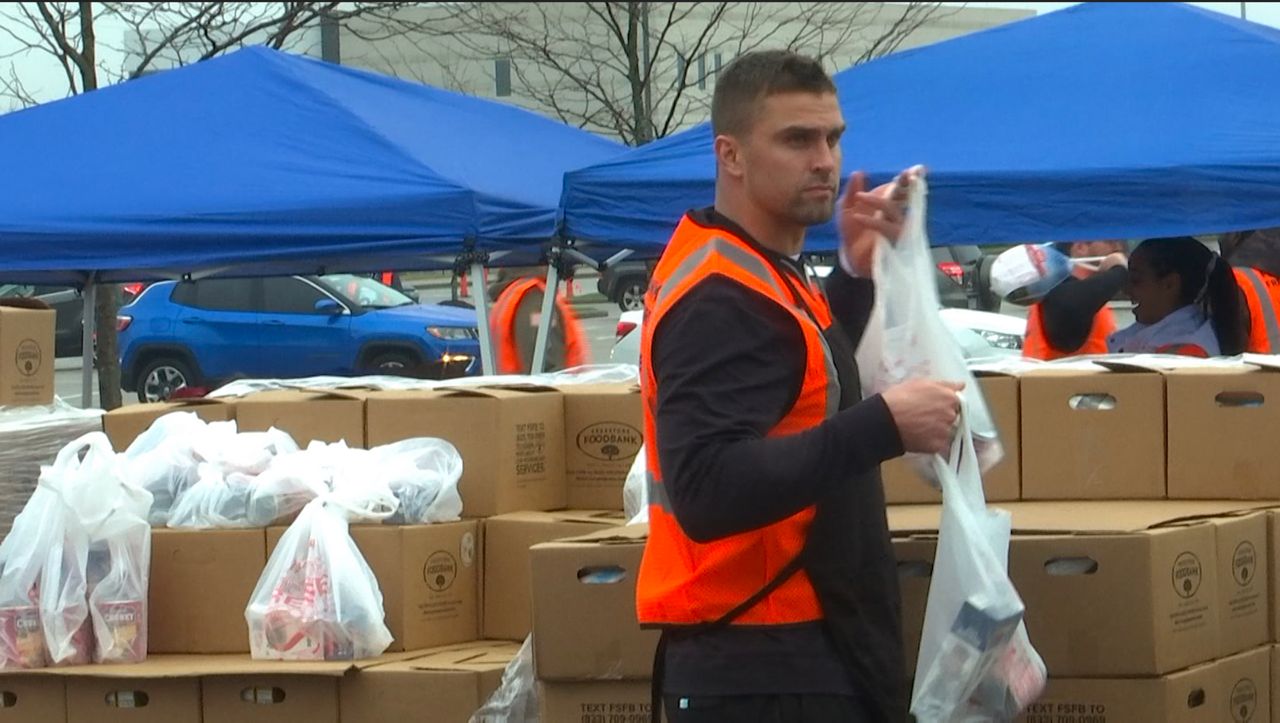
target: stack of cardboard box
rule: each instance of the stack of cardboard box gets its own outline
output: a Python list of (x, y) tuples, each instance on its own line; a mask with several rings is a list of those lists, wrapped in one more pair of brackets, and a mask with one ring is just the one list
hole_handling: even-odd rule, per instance
[[(150, 598), (150, 659), (142, 665), (13, 672), (0, 676), (0, 723), (13, 711), (16, 720), (99, 721), (371, 721), (424, 716), (445, 723), (464, 722), (495, 690), (504, 670), (534, 626), (535, 598), (550, 598), (567, 613), (580, 594), (578, 572), (588, 565), (573, 550), (627, 553), (618, 565), (598, 562), (612, 573), (625, 564), (624, 577), (587, 590), (586, 600), (604, 594), (609, 604), (578, 608), (537, 651), (539, 660), (550, 653), (547, 703), (557, 706), (546, 720), (579, 720), (570, 708), (595, 721), (597, 710), (634, 704), (646, 710), (653, 643), (625, 654), (635, 681), (614, 692), (607, 684), (567, 682), (617, 678), (594, 645), (612, 646), (614, 630), (647, 639), (634, 622), (634, 573), (643, 545), (643, 530), (622, 529), (622, 486), (642, 437), (638, 388), (633, 385), (589, 385), (555, 389), (526, 386), (383, 392), (364, 390), (263, 392), (236, 399), (131, 406), (107, 414), (102, 423), (115, 448), (122, 451), (160, 415), (191, 410), (207, 421), (234, 419), (245, 432), (276, 427), (290, 432), (303, 447), (313, 439), (367, 448), (412, 437), (435, 436), (450, 440), (463, 456), (464, 520), (447, 524), (402, 526), (355, 524), (350, 534), (377, 577), (394, 643), (380, 659), (350, 663), (287, 663), (249, 660), (245, 605), (285, 527), (227, 530), (153, 530)], [(556, 574), (534, 572), (543, 559), (530, 551), (539, 544), (601, 531), (601, 543), (568, 543), (571, 553), (547, 558)], [(600, 661), (602, 673), (557, 669), (557, 661), (574, 660), (580, 652)], [(597, 637), (572, 641), (585, 620), (592, 620)]]
[[(1114, 359), (1098, 363), (1078, 362), (1033, 369), (1003, 377), (1014, 386), (1013, 402), (987, 388), (992, 379), (982, 379), (1008, 451), (1017, 449), (1020, 478), (1015, 496), (1000, 483), (1007, 461), (984, 479), (990, 501), (1011, 512), (1014, 532), (1009, 551), (1010, 576), (1025, 603), (1027, 629), (1051, 676), (1045, 695), (1023, 716), (1027, 722), (1188, 720), (1271, 721), (1274, 658), (1280, 656), (1280, 605), (1276, 604), (1277, 512), (1264, 510), (1280, 503), (1280, 466), (1270, 460), (1263, 430), (1280, 429), (1280, 374), (1267, 363), (1183, 363)], [(918, 489), (908, 494), (885, 476), (893, 504), (888, 511), (900, 572), (909, 675), (914, 675), (941, 510), (938, 505), (920, 504), (924, 482), (907, 480)]]

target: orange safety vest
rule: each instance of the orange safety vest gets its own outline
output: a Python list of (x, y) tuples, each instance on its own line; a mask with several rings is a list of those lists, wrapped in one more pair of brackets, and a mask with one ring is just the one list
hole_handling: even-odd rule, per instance
[(653, 274), (646, 300), (641, 342), (643, 410), (649, 492), (649, 535), (637, 581), (637, 613), (641, 625), (666, 627), (721, 622), (746, 625), (776, 625), (815, 621), (823, 617), (817, 595), (805, 572), (796, 566), (816, 510), (813, 506), (763, 528), (704, 543), (695, 542), (686, 535), (673, 514), (661, 476), (655, 420), (659, 381), (648, 364), (655, 334), (667, 313), (698, 284), (714, 275), (724, 276), (776, 303), (797, 319), (805, 340), (806, 367), (801, 390), (793, 406), (767, 434), (771, 437), (795, 434), (814, 427), (836, 412), (841, 394), (831, 354), (822, 331), (831, 325), (831, 314), (825, 298), (816, 287), (789, 281), (756, 249), (722, 229), (702, 227), (687, 216), (682, 219)]
[[(527, 293), (536, 290), (546, 292), (546, 281), (540, 278), (524, 278), (511, 283), (499, 296), (492, 309), (491, 331), (496, 349), (497, 372), (501, 374), (522, 374), (530, 372), (531, 360), (523, 359), (517, 346), (515, 328), (517, 311)], [(558, 294), (554, 305), (559, 314), (565, 337), (565, 368), (571, 368), (589, 363), (585, 335), (572, 309), (562, 294)]]
[(1023, 346), (1023, 357), (1048, 361), (1076, 355), (1107, 354), (1107, 339), (1117, 328), (1113, 312), (1105, 306), (1095, 315), (1092, 326), (1084, 343), (1079, 349), (1072, 351), (1059, 350), (1053, 347), (1045, 334), (1041, 314), (1041, 306), (1038, 302), (1030, 308)]
[(1250, 326), (1245, 350), (1252, 353), (1271, 354), (1280, 353), (1280, 277), (1254, 268), (1240, 267), (1233, 269), (1237, 283), (1245, 297), (1250, 318)]

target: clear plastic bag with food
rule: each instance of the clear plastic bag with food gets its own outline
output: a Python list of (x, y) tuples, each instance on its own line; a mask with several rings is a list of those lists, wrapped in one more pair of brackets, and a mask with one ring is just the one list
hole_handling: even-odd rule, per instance
[(302, 660), (350, 660), (377, 657), (389, 646), (393, 639), (385, 622), (382, 594), (373, 573), (348, 532), (351, 521), (379, 521), (395, 513), (398, 501), (383, 488), (372, 484), (366, 489), (348, 485), (308, 503), (283, 535), (272, 554), (245, 610), (253, 659)]

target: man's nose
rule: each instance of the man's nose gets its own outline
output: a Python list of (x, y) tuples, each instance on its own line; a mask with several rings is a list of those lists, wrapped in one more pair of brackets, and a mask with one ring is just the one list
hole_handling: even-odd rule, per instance
[(819, 144), (814, 156), (812, 170), (816, 173), (820, 173), (828, 175), (834, 171), (838, 163), (836, 150), (828, 145), (824, 142)]

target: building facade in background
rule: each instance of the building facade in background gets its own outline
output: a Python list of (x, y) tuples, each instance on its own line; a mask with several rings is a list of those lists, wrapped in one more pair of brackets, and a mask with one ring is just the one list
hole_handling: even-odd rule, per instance
[(589, 3), (443, 3), (403, 9), (384, 19), (359, 18), (325, 34), (321, 55), (332, 61), (470, 94), (512, 103), (636, 145), (707, 120), (717, 73), (736, 56), (751, 49), (787, 47), (821, 58), (831, 73), (892, 51), (917, 47), (1035, 15), (1033, 10), (1017, 8), (973, 8), (932, 3)]

